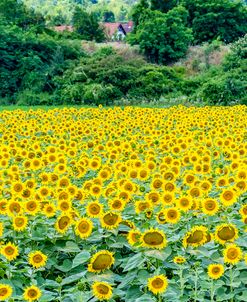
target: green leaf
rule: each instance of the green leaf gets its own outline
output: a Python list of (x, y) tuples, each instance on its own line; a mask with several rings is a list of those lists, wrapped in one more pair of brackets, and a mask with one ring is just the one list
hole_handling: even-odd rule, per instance
[(71, 252), (79, 252), (81, 251), (77, 244), (75, 242), (71, 241), (67, 241), (65, 247), (61, 250), (64, 252), (70, 253)]
[(59, 287), (59, 283), (57, 283), (57, 282), (53, 280), (47, 280), (49, 279), (45, 280), (45, 287), (47, 287), (54, 288)]
[(57, 265), (54, 266), (59, 270), (63, 272), (67, 272), (71, 270), (72, 266), (72, 262), (68, 259), (65, 259), (63, 262), (63, 264), (61, 266)]
[(137, 302), (154, 302), (155, 300), (154, 299), (151, 295), (145, 294), (135, 300)]
[(138, 268), (144, 263), (145, 259), (143, 258), (143, 254), (141, 253), (137, 253), (139, 254), (136, 254), (132, 257), (128, 259), (128, 261), (125, 266), (124, 270), (123, 270), (124, 272), (129, 271), (133, 269), (136, 269), (138, 266)]
[(156, 250), (152, 250), (146, 251), (145, 250), (144, 255), (148, 257), (157, 259), (163, 261), (167, 259), (171, 253), (171, 251), (168, 247), (167, 250), (162, 251)]
[(76, 274), (70, 276), (64, 279), (63, 280), (61, 284), (62, 286), (65, 285), (72, 283), (82, 278), (87, 272), (88, 271), (83, 271), (83, 272)]
[(90, 257), (91, 256), (89, 252), (87, 251), (82, 251), (82, 252), (76, 255), (73, 261), (72, 268), (74, 268), (86, 262)]

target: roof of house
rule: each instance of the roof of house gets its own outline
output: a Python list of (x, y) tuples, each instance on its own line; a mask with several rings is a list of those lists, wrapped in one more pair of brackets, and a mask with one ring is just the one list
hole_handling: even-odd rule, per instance
[(119, 28), (121, 28), (123, 30), (124, 34), (126, 34), (132, 31), (133, 27), (133, 21), (128, 21), (130, 22), (106, 22), (102, 23), (102, 24), (105, 29), (107, 35), (112, 36), (116, 33)]
[(73, 26), (69, 25), (62, 25), (58, 26), (55, 26), (54, 29), (55, 31), (60, 32), (67, 31), (72, 32), (73, 30)]
[(104, 28), (107, 35), (112, 36), (116, 33), (120, 25), (120, 23), (118, 22), (110, 23), (112, 22), (106, 22), (102, 23), (102, 25)]
[(121, 24), (125, 31), (127, 33), (131, 32), (133, 29), (133, 21), (130, 21), (126, 23), (121, 23)]

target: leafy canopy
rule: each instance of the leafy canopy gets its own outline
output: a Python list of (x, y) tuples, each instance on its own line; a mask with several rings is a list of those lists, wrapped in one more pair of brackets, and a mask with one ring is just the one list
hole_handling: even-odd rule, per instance
[(158, 11), (153, 11), (149, 9), (146, 9), (139, 19), (140, 24), (137, 26), (134, 42), (139, 44), (140, 48), (147, 57), (149, 61), (161, 64), (165, 64), (173, 62), (185, 55), (189, 45), (192, 40), (192, 34), (190, 29), (186, 27), (187, 11), (182, 6), (178, 6), (168, 12), (169, 13), (164, 14)]

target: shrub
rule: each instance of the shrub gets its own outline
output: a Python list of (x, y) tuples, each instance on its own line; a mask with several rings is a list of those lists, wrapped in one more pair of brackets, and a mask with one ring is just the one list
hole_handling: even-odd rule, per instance
[(184, 0), (183, 3), (186, 8), (189, 12), (189, 18), (188, 20), (190, 25), (193, 30), (194, 39), (194, 43), (196, 44), (209, 41), (212, 41), (217, 38), (226, 43), (232, 42), (243, 36), (247, 30), (247, 9), (246, 5), (242, 1), (222, 0)]
[(160, 12), (147, 9), (140, 24), (137, 28), (134, 40), (129, 41), (133, 43), (139, 43), (140, 48), (150, 62), (165, 64), (173, 62), (184, 56), (192, 39), (191, 31), (186, 25), (187, 11), (181, 6), (170, 10), (166, 15)]
[(242, 69), (236, 69), (229, 72), (224, 73), (219, 76), (214, 77), (205, 82), (199, 90), (198, 96), (210, 104), (216, 105), (214, 104), (228, 105), (235, 102), (240, 103), (246, 102), (247, 81), (246, 74), (247, 69), (244, 73)]
[(83, 96), (85, 105), (86, 104), (93, 104), (97, 105), (101, 104), (108, 105), (112, 104), (115, 97), (116, 90), (115, 92), (114, 86), (110, 85), (96, 84), (89, 84), (84, 87), (84, 94)]

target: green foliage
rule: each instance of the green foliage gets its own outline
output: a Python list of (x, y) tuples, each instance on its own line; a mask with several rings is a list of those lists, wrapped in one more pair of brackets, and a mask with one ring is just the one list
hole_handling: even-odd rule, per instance
[(195, 44), (201, 43), (207, 41), (212, 41), (215, 39), (219, 39), (227, 44), (236, 40), (247, 32), (247, 7), (243, 2), (235, 0), (184, 0), (183, 4), (189, 12), (189, 17), (188, 21), (192, 29), (193, 29), (194, 41)]
[(87, 104), (92, 104), (92, 103), (97, 105), (101, 104), (108, 105), (113, 103), (113, 99), (115, 96), (114, 90), (114, 86), (110, 84), (109, 85), (97, 84), (94, 83), (92, 84), (85, 85), (84, 90), (84, 103)]
[(7, 98), (14, 103), (19, 101), (18, 94), (24, 91), (32, 91), (33, 94), (52, 93), (56, 87), (54, 85), (54, 78), (58, 75), (62, 74), (64, 70), (70, 66), (70, 62), (83, 54), (76, 42), (70, 43), (63, 41), (64, 40), (57, 41), (53, 38), (45, 34), (39, 35), (30, 31), (28, 32), (24, 32), (18, 27), (0, 26), (0, 96), (3, 98)]
[(246, 95), (247, 87), (247, 79), (246, 75), (247, 69), (244, 71), (239, 68), (226, 73), (213, 77), (204, 83), (203, 82), (202, 86), (199, 91), (199, 97), (210, 104), (215, 105), (215, 104), (228, 105), (235, 102), (238, 103), (240, 102), (243, 103), (247, 101)]
[(106, 104), (110, 104), (122, 98), (152, 100), (157, 99), (166, 92), (175, 90), (176, 83), (180, 81), (181, 76), (173, 69), (166, 67), (161, 67), (146, 63), (142, 58), (138, 58), (127, 59), (117, 54), (110, 48), (103, 48), (89, 57), (85, 57), (75, 64), (73, 68), (66, 71), (62, 77), (57, 77), (57, 86), (61, 86), (60, 94), (57, 98), (61, 98), (65, 102), (69, 99), (75, 104), (87, 104), (92, 103), (97, 104), (101, 103)]
[(106, 22), (115, 22), (115, 16), (113, 12), (111, 11), (107, 11), (107, 10), (103, 12), (103, 21)]
[(184, 56), (192, 39), (191, 30), (186, 27), (187, 12), (183, 7), (179, 6), (169, 11), (167, 14), (147, 9), (142, 16), (141, 22), (137, 29), (135, 36), (135, 40), (139, 43), (140, 48), (148, 59), (149, 61), (162, 64), (167, 63), (171, 63)]
[(136, 33), (136, 31), (139, 25), (144, 14), (146, 14), (146, 10), (149, 8), (149, 4), (148, 0), (140, 0), (134, 7), (132, 11), (132, 19), (134, 24), (133, 33)]
[(224, 64), (224, 68), (225, 70), (229, 70), (233, 68), (239, 68), (242, 66), (246, 66), (247, 62), (247, 33), (245, 36), (237, 41), (231, 46), (231, 50), (230, 54), (226, 57)]
[(193, 87), (192, 82), (188, 82), (184, 87), (189, 93), (189, 86), (194, 89), (194, 93), (191, 89), (192, 96), (200, 99), (207, 102), (209, 104), (216, 104), (227, 105), (237, 103), (247, 103), (246, 90), (247, 92), (247, 57), (246, 36), (233, 44), (231, 48), (231, 52), (227, 55), (221, 66), (211, 68), (205, 73), (203, 73), (194, 79), (194, 83), (197, 83), (197, 87)]
[(167, 12), (179, 4), (179, 1), (177, 0), (165, 0), (167, 1), (161, 0), (151, 0), (151, 9), (156, 10), (160, 10), (160, 11), (165, 13)]
[(21, 28), (25, 30), (30, 29), (32, 26), (32, 29), (36, 28), (36, 31), (40, 31), (44, 30), (45, 25), (45, 21), (41, 14), (33, 13), (35, 12), (31, 9), (27, 8), (23, 3), (15, 0), (1, 0), (0, 5), (0, 20), (1, 24), (14, 24)]
[(74, 12), (72, 23), (77, 33), (81, 35), (82, 39), (90, 41), (94, 40), (97, 42), (102, 42), (104, 39), (104, 33), (98, 22), (96, 15), (93, 13), (88, 13), (84, 10), (77, 6)]

